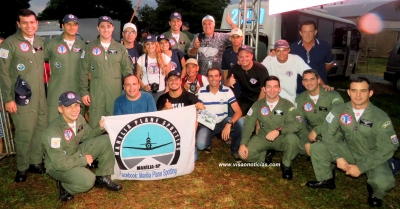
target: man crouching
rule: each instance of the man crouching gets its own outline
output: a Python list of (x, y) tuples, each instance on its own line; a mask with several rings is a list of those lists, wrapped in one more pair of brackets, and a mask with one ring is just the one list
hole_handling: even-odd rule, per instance
[[(60, 96), (58, 110), (60, 114), (57, 119), (53, 120), (44, 132), (42, 139), (42, 144), (44, 152), (46, 171), (50, 176), (57, 180), (57, 186), (60, 194), (59, 198), (63, 201), (68, 201), (73, 199), (75, 194), (88, 191), (93, 187), (105, 187), (110, 190), (117, 191), (122, 190), (122, 185), (112, 181), (108, 176), (114, 174), (114, 155), (108, 135), (101, 135), (104, 131), (104, 120), (99, 121), (99, 126), (92, 129), (86, 122), (84, 118), (80, 113), (80, 107), (81, 101), (79, 95), (71, 91), (67, 91)], [(87, 164), (91, 164), (95, 158), (99, 158), (99, 165), (95, 175), (89, 170), (85, 168)]]

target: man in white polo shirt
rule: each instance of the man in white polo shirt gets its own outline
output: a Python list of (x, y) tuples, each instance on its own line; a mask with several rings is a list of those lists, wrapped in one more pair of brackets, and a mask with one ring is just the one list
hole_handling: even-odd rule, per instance
[[(206, 110), (216, 115), (216, 124), (214, 130), (211, 129), (201, 124), (199, 124), (196, 136), (196, 151), (195, 160), (197, 160), (197, 150), (205, 150), (211, 146), (213, 137), (217, 134), (221, 134), (222, 139), (227, 142), (231, 137), (231, 153), (236, 161), (240, 161), (240, 156), (238, 155), (238, 151), (240, 143), (242, 129), (240, 126), (241, 123), (235, 123), (241, 118), (242, 114), (241, 110), (231, 89), (228, 87), (220, 85), (221, 78), (222, 78), (220, 70), (217, 68), (210, 68), (207, 72), (207, 78), (210, 85), (200, 88), (198, 98), (203, 103), (206, 108)], [(232, 107), (234, 114), (232, 117), (228, 117), (228, 104)]]

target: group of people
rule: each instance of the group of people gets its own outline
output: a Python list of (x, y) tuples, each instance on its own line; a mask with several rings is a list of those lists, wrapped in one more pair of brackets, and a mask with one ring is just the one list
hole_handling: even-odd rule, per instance
[[(122, 185), (111, 180), (109, 176), (113, 174), (115, 160), (110, 142), (105, 132), (102, 116), (132, 114), (165, 110), (193, 105), (200, 111), (206, 110), (216, 115), (215, 129), (211, 129), (203, 124), (197, 124), (195, 158), (198, 159), (198, 151), (212, 152), (212, 139), (216, 134), (230, 145), (230, 151), (235, 161), (271, 163), (276, 150), (283, 152), (281, 163), (282, 178), (289, 180), (293, 178), (292, 161), (298, 154), (310, 156), (317, 180), (306, 183), (309, 188), (335, 188), (335, 168), (333, 162), (348, 175), (357, 177), (366, 172), (369, 196), (368, 201), (371, 206), (380, 206), (386, 191), (394, 187), (394, 179), (389, 162), (398, 146), (398, 140), (388, 115), (368, 101), (373, 93), (370, 82), (362, 77), (352, 80), (348, 91), (351, 101), (345, 104), (342, 97), (327, 84), (327, 73), (333, 64), (333, 58), (328, 44), (316, 38), (316, 24), (308, 20), (300, 25), (300, 33), (302, 40), (291, 45), (286, 40), (277, 40), (270, 54), (261, 63), (255, 61), (253, 48), (242, 44), (244, 34), (227, 16), (226, 21), (233, 27), (230, 33), (215, 33), (215, 20), (209, 14), (202, 19), (203, 32), (190, 38), (180, 30), (182, 26), (182, 16), (177, 11), (171, 14), (169, 24), (172, 29), (156, 37), (145, 30), (146, 34), (141, 40), (141, 44), (136, 41), (137, 29), (133, 23), (124, 24), (121, 44), (110, 37), (114, 29), (113, 20), (105, 15), (98, 19), (99, 38), (86, 45), (76, 36), (79, 26), (79, 19), (72, 14), (66, 14), (62, 21), (63, 34), (45, 43), (35, 34), (38, 24), (35, 13), (24, 8), (18, 14), (18, 31), (2, 43), (0, 57), (0, 84), (6, 109), (11, 115), (16, 129), (15, 138), (17, 153), (17, 163), (16, 182), (26, 182), (27, 173), (47, 173), (56, 180), (61, 200), (68, 201), (74, 198), (74, 194), (87, 191), (94, 186), (116, 191), (122, 190)], [(45, 59), (49, 63), (51, 70), (47, 100), (44, 92), (43, 77)], [(98, 158), (99, 164), (95, 174), (84, 167), (93, 163)], [(89, 121), (87, 125), (83, 115), (84, 105), (89, 107)], [(304, 86), (305, 92), (297, 92), (299, 86)], [(302, 78), (298, 82), (297, 75)]]

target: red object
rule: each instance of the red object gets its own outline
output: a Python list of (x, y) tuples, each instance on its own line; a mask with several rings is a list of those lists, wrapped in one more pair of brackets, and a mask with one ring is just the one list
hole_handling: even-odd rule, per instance
[(45, 67), (44, 79), (44, 83), (48, 84), (47, 83), (49, 82), (50, 78), (50, 66), (48, 61), (45, 61), (45, 65), (44, 63)]

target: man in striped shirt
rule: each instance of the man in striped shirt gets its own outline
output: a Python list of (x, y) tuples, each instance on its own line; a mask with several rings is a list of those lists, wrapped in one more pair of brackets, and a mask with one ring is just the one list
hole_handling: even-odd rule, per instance
[[(212, 138), (217, 134), (221, 134), (222, 139), (225, 141), (231, 139), (231, 153), (236, 161), (240, 161), (240, 156), (238, 155), (238, 151), (240, 143), (242, 127), (240, 127), (240, 123), (235, 123), (242, 117), (242, 113), (234, 95), (230, 88), (219, 84), (222, 78), (221, 71), (217, 68), (210, 68), (207, 72), (207, 78), (210, 85), (200, 88), (198, 98), (203, 103), (206, 108), (206, 110), (216, 115), (216, 124), (214, 130), (211, 129), (201, 124), (199, 124), (196, 136), (196, 153), (195, 158), (197, 161), (197, 150), (211, 150)], [(228, 104), (232, 107), (234, 114), (232, 117), (228, 117)]]

